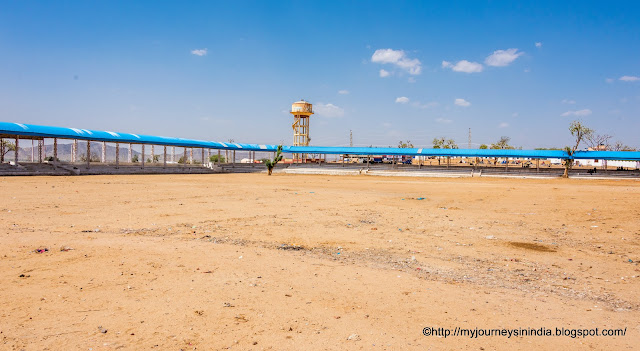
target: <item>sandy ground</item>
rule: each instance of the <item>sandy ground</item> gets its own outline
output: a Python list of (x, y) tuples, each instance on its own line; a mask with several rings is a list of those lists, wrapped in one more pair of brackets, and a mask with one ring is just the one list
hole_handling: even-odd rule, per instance
[[(631, 180), (433, 179), (245, 174), (221, 175), (167, 175), (0, 178), (0, 350), (194, 350), (235, 349), (240, 350), (331, 349), (384, 350), (598, 349), (632, 350), (640, 344), (640, 182)], [(423, 335), (423, 328), (465, 328), (550, 329), (554, 336), (490, 336), (480, 337)], [(555, 335), (557, 328), (626, 329), (626, 335), (577, 338)], [(47, 248), (42, 254), (33, 250)]]

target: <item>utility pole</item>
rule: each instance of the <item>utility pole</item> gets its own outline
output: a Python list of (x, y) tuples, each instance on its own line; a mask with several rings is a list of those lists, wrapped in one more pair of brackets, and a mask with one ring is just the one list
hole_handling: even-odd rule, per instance
[(350, 130), (350, 147), (353, 147), (353, 137), (352, 130)]

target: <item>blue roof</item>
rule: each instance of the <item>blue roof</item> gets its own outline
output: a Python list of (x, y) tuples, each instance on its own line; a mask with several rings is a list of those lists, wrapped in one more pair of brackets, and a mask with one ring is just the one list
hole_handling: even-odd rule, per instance
[(640, 152), (636, 151), (576, 151), (573, 156), (574, 159), (592, 159), (615, 160), (629, 160), (640, 161)]
[(101, 131), (73, 128), (34, 125), (17, 123), (0, 122), (0, 134), (12, 134), (52, 138), (59, 138), (101, 141), (117, 143), (125, 143), (148, 144), (163, 145), (185, 147), (205, 148), (235, 150), (260, 151), (276, 151), (277, 145), (266, 145), (234, 143), (210, 141), (148, 135), (125, 133), (106, 131)]
[(303, 146), (287, 146), (282, 149), (292, 153), (300, 153), (339, 154), (366, 155), (401, 155), (424, 156), (441, 156), (464, 157), (499, 157), (522, 158), (567, 158), (566, 152), (559, 150), (527, 150), (505, 149), (443, 149), (421, 148), (387, 148), (353, 147), (335, 147), (313, 146), (301, 147)]
[[(204, 148), (230, 150), (262, 151), (271, 152), (276, 151), (278, 145), (233, 143), (168, 137), (106, 131), (100, 131), (83, 129), (35, 125), (5, 122), (0, 122), (0, 134), (30, 136), (51, 138), (76, 139), (122, 143), (149, 144), (185, 147)], [(522, 158), (558, 158), (563, 159), (570, 158), (564, 150), (526, 150), (504, 149), (442, 149), (420, 148), (390, 148), (354, 147), (301, 146), (283, 146), (284, 153), (327, 154), (374, 155), (440, 156), (467, 157), (499, 157)], [(640, 160), (640, 152), (618, 151), (577, 151), (572, 158), (579, 159), (629, 160)]]

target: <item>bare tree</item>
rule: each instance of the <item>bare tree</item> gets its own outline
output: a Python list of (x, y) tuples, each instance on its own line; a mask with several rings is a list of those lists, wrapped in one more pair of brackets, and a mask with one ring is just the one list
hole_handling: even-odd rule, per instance
[(586, 136), (585, 139), (585, 143), (591, 148), (595, 150), (611, 150), (610, 140), (612, 139), (612, 136), (607, 134), (597, 134), (593, 133)]
[[(575, 143), (573, 147), (565, 146), (565, 150), (569, 157), (571, 157), (579, 147), (580, 143), (592, 135), (594, 131), (584, 125), (579, 121), (572, 121), (569, 127), (570, 134), (575, 138)], [(568, 178), (568, 171), (572, 168), (573, 164), (573, 160), (568, 158), (564, 160), (565, 170), (563, 176), (564, 178)]]
[(636, 149), (632, 147), (628, 146), (624, 144), (620, 141), (616, 141), (611, 148), (614, 151), (636, 151)]

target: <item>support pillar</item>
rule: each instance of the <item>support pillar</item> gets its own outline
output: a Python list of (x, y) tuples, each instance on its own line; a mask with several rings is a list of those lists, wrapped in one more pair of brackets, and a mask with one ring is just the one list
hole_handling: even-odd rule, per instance
[(176, 156), (175, 150), (175, 146), (172, 146), (171, 162), (174, 163), (175, 163), (175, 154)]
[(132, 152), (133, 154), (132, 149), (132, 145), (133, 144), (129, 143), (128, 154), (128, 163), (132, 163), (132, 155), (133, 157)]
[(72, 146), (72, 153), (71, 158), (72, 158), (71, 162), (73, 163), (77, 162), (77, 156), (78, 144), (78, 140), (76, 139), (74, 139)]
[(4, 139), (2, 138), (0, 138), (0, 163), (4, 163), (5, 149)]
[(87, 140), (86, 157), (87, 165), (87, 169), (91, 168), (90, 167), (90, 158), (91, 160), (90, 153), (90, 140)]
[(151, 145), (151, 157), (150, 159), (152, 164), (155, 163), (155, 154), (154, 145)]
[(54, 138), (53, 141), (53, 161), (54, 169), (57, 165), (58, 161), (58, 145), (57, 138)]
[(252, 153), (252, 167), (255, 167), (255, 159), (256, 153), (254, 150)]
[(447, 160), (447, 169), (451, 168), (450, 167), (450, 158), (448, 155)]
[(218, 157), (217, 162), (219, 166), (221, 163), (221, 152), (219, 148), (218, 150)]
[(205, 153), (204, 148), (201, 148), (201, 164), (204, 165), (205, 163)]
[(505, 171), (508, 171), (508, 166), (509, 162), (508, 158), (505, 158)]
[(101, 147), (102, 145), (102, 152), (101, 161), (102, 163), (106, 163), (106, 143), (107, 142), (103, 141)]
[(141, 166), (143, 170), (145, 166), (145, 144), (142, 144), (141, 147), (141, 156), (142, 160), (141, 161)]
[[(34, 139), (32, 139), (31, 146), (32, 146), (31, 151), (31, 163), (34, 163), (35, 161), (35, 148)], [(38, 142), (38, 148), (39, 146), (39, 140)]]
[(369, 170), (370, 166), (370, 155), (367, 155), (367, 170)]
[(14, 158), (14, 162), (16, 166), (18, 165), (19, 147), (19, 136), (16, 136), (15, 139), (15, 145)]
[(234, 150), (233, 149), (232, 154), (233, 154), (232, 167), (235, 167), (236, 155), (236, 151)]
[(536, 172), (539, 173), (540, 169), (539, 167), (540, 159), (536, 159)]
[(115, 146), (116, 146), (115, 163), (116, 169), (120, 168), (119, 167), (119, 154), (120, 150), (119, 143), (116, 143)]
[(163, 168), (166, 168), (167, 158), (167, 147), (165, 144), (163, 151)]
[(193, 148), (190, 148), (189, 155), (189, 164), (193, 164)]
[(187, 163), (187, 151), (186, 147), (184, 148), (183, 149), (183, 167), (186, 167)]

